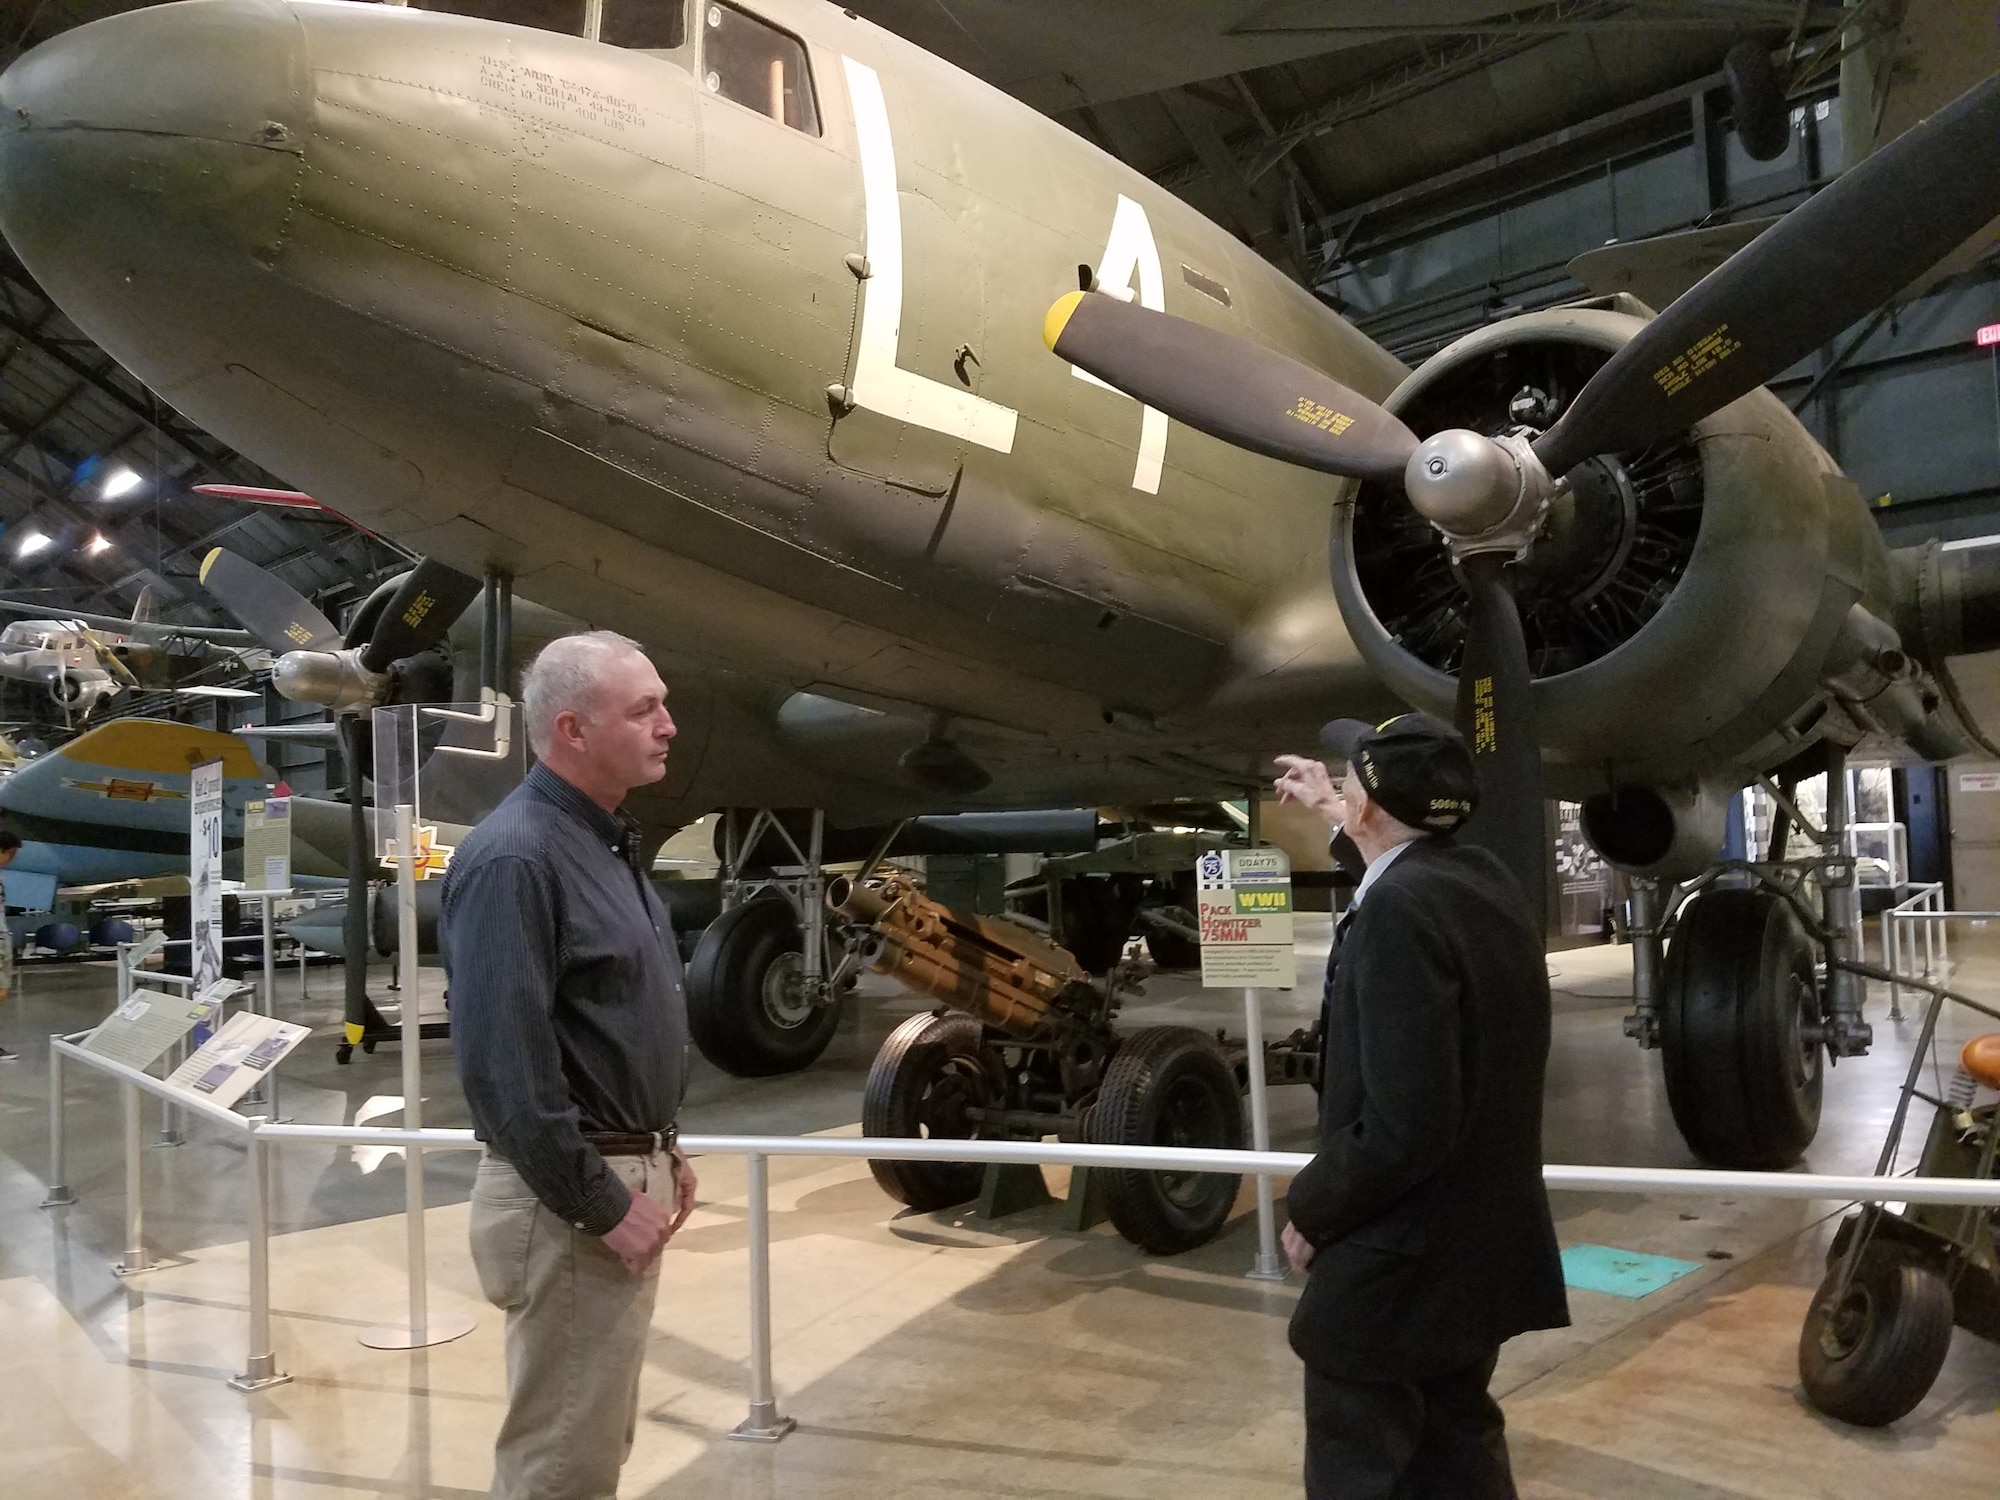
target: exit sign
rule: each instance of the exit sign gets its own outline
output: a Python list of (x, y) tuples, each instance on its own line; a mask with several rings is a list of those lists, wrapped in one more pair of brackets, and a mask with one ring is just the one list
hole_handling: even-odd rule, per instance
[(1976, 346), (1982, 348), (1996, 345), (2000, 345), (2000, 323), (1993, 323), (1977, 328), (1975, 336)]

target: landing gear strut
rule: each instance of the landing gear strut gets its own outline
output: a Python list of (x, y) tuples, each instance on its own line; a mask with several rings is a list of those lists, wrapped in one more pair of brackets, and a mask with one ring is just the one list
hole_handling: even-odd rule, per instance
[[(1624, 1028), (1643, 1047), (1662, 1050), (1669, 1101), (1678, 1128), (1694, 1153), (1719, 1167), (1748, 1170), (1779, 1170), (1797, 1162), (1817, 1133), (1826, 1063), (1867, 1053), (1873, 1032), (1862, 1016), (1863, 981), (1846, 966), (1858, 956), (1858, 903), (1853, 862), (1846, 849), (1849, 812), (1844, 758), (1835, 754), (1828, 765), (1828, 826), (1816, 830), (1800, 812), (1786, 788), (1763, 782), (1780, 807), (1778, 827), (1767, 860), (1725, 862), (1679, 888), (1655, 878), (1633, 876), (1627, 928), (1633, 949), (1635, 1007)], [(1786, 860), (1783, 847), (1794, 824), (1821, 846), (1814, 858)]]
[[(822, 863), (824, 814), (814, 810), (805, 848), (770, 810), (729, 810), (724, 813), (721, 916), (704, 930), (691, 957), (686, 981), (690, 1026), (696, 1044), (710, 1061), (738, 1077), (770, 1076), (802, 1070), (823, 1054), (838, 1026), (840, 997), (853, 988), (858, 973), (860, 933), (827, 911)], [(760, 844), (775, 836), (791, 860), (752, 867)]]

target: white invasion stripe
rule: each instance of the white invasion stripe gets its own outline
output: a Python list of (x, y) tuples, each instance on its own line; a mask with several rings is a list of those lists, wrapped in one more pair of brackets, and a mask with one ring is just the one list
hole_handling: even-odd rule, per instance
[(2000, 535), (1990, 535), (1979, 537), (1956, 540), (1942, 544), (1940, 550), (1945, 551), (1965, 550), (2000, 545)]
[(865, 207), (865, 252), (869, 274), (862, 287), (861, 329), (850, 393), (857, 405), (901, 421), (954, 436), (1003, 453), (1011, 452), (1017, 421), (1017, 411), (903, 369), (897, 363), (904, 270), (895, 151), (884, 97), (877, 72), (851, 58), (843, 58), (862, 167)]

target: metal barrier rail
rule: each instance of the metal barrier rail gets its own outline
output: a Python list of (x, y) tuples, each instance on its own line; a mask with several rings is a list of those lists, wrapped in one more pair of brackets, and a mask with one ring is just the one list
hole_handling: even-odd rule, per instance
[[(1916, 935), (1912, 927), (1916, 922), (1923, 922), (1924, 965), (1921, 972), (1923, 979), (1932, 979), (1939, 961), (1949, 961), (1947, 929), (1938, 919), (1955, 915), (1944, 910), (1944, 889), (1942, 881), (1913, 887), (1911, 896), (1880, 914), (1882, 967), (1897, 975), (1913, 971), (1915, 963)], [(1902, 985), (1891, 980), (1889, 1020), (1900, 1022), (1905, 1019), (1902, 1009)], [(1904, 963), (1906, 941), (1908, 948), (1908, 964)]]
[[(778, 1411), (772, 1371), (769, 1266), (769, 1162), (772, 1157), (921, 1160), (1292, 1175), (1312, 1160), (1309, 1153), (1094, 1145), (1071, 1142), (955, 1141), (868, 1137), (780, 1137), (689, 1133), (680, 1142), (690, 1155), (743, 1155), (748, 1168), (749, 1312), (752, 1351), (749, 1415), (729, 1436), (752, 1441), (778, 1441), (795, 1425)], [(143, 1188), (137, 1102), (141, 1092), (152, 1093), (245, 1140), (251, 1172), (246, 1204), (249, 1328), (245, 1370), (229, 1384), (253, 1391), (291, 1380), (275, 1366), (269, 1303), (268, 1147), (286, 1143), (397, 1145), (418, 1151), (477, 1149), (471, 1130), (270, 1123), (242, 1116), (168, 1088), (162, 1080), (82, 1050), (71, 1038), (51, 1037), (51, 1206), (75, 1201), (67, 1196), (62, 1124), (65, 1059), (118, 1078), (126, 1101), (127, 1248), (124, 1275), (150, 1269), (142, 1242)], [(1543, 1175), (1549, 1189), (1862, 1202), (1918, 1202), (2000, 1208), (2000, 1181), (1903, 1177), (1549, 1165)], [(414, 1278), (425, 1275), (420, 1260), (409, 1267)]]

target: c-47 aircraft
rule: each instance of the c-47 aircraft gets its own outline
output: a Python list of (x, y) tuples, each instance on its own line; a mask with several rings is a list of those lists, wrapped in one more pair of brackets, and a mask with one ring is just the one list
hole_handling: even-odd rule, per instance
[[(196, 0), (103, 19), (36, 48), (0, 77), (0, 229), (75, 322), (183, 413), (355, 520), (465, 575), (505, 569), (524, 598), (639, 637), (664, 665), (681, 734), (648, 818), (662, 833), (716, 807), (818, 809), (843, 826), (938, 812), (1237, 795), (1332, 715), (1452, 708), (1460, 676), (1487, 787), (1484, 833), (1541, 889), (1543, 792), (1587, 800), (1596, 845), (1636, 877), (1640, 1041), (1664, 1044), (1678, 1122), (1703, 1155), (1746, 1166), (1795, 1160), (1816, 1129), (1822, 1059), (1866, 1049), (1858, 981), (1814, 954), (1847, 955), (1852, 875), (1831, 844), (1810, 908), (1767, 883), (1685, 900), (1664, 968), (1660, 934), (1673, 886), (1718, 862), (1726, 797), (1762, 774), (1784, 786), (1876, 735), (1946, 756), (1979, 733), (1956, 708), (1947, 659), (1999, 643), (2000, 574), (1980, 551), (1888, 553), (1853, 486), (1761, 383), (1827, 340), (2000, 212), (2000, 107), (1991, 83), (1841, 179), (1665, 311), (1604, 299), (1484, 327), (1411, 373), (1219, 227), (1049, 119), (846, 11), (810, 0), (605, 0), (597, 41), (463, 17), (335, 0)], [(825, 969), (808, 966), (743, 1036), (744, 1071), (798, 1065), (831, 1033)]]

